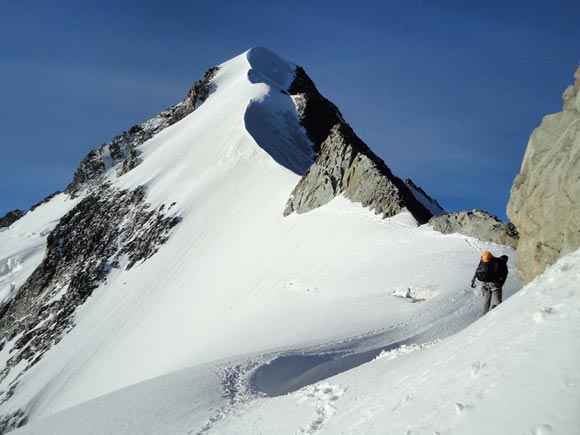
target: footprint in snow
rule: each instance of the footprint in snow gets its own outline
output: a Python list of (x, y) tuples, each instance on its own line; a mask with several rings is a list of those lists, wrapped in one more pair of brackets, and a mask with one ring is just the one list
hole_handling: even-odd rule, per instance
[(539, 311), (535, 312), (532, 316), (533, 320), (537, 323), (539, 323), (545, 320), (545, 318), (551, 315), (555, 312), (554, 308), (550, 307), (545, 307)]
[(471, 369), (471, 379), (473, 379), (477, 377), (480, 374), (481, 370), (485, 368), (487, 364), (477, 361), (473, 363)]
[(306, 428), (300, 428), (298, 433), (310, 435), (318, 433), (334, 413), (336, 409), (336, 403), (346, 391), (339, 386), (325, 382), (325, 383), (311, 385), (304, 388), (295, 393), (299, 403), (311, 401), (311, 405), (315, 408), (315, 416), (308, 424)]
[(534, 429), (534, 430), (529, 433), (532, 435), (550, 435), (554, 433), (553, 429), (550, 425), (546, 424), (542, 424)]

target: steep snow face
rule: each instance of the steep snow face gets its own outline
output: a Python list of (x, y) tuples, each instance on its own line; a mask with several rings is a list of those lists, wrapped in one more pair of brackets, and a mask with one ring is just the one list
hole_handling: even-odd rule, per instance
[[(28, 425), (13, 433), (20, 435), (58, 434), (63, 435), (115, 433), (119, 435), (140, 434), (184, 434), (193, 433), (216, 434), (244, 433), (309, 434), (402, 434), (452, 433), (457, 434), (573, 434), (580, 428), (580, 391), (577, 387), (579, 381), (580, 347), (576, 336), (580, 323), (580, 303), (576, 293), (580, 272), (580, 250), (563, 259), (489, 314), (457, 334), (439, 342), (413, 343), (382, 352), (365, 364), (284, 396), (272, 398), (249, 395), (243, 383), (236, 382), (235, 370), (251, 365), (248, 358), (231, 364), (199, 366), (142, 383), (72, 408)], [(294, 368), (298, 370), (304, 365), (304, 356), (296, 351)], [(286, 372), (279, 372), (278, 379), (283, 380)], [(229, 379), (230, 383), (220, 384), (219, 379)], [(343, 343), (335, 343), (335, 349), (340, 349)]]
[[(171, 212), (182, 219), (155, 255), (127, 270), (128, 258), (122, 258), (75, 314), (75, 327), (11, 388), (12, 374), (0, 382), (0, 391), (10, 391), (8, 400), (0, 405), (0, 415), (18, 414), (31, 422), (113, 391), (197, 365), (269, 350), (279, 351), (338, 340), (379, 330), (397, 330), (411, 318), (423, 319), (416, 329), (406, 328), (401, 339), (420, 330), (435, 331), (429, 339), (446, 336), (479, 317), (479, 296), (466, 287), (482, 250), (513, 256), (510, 249), (460, 236), (444, 236), (428, 228), (417, 228), (415, 219), (407, 212), (386, 220), (340, 196), (307, 214), (282, 217), (286, 202), (300, 176), (295, 173), (313, 160), (309, 141), (301, 127), (291, 98), (281, 92), (291, 78), (294, 65), (283, 61), (265, 49), (253, 49), (221, 65), (212, 77), (212, 93), (195, 111), (138, 146), (140, 163), (126, 173), (104, 173), (111, 189), (133, 191), (145, 187), (152, 210), (172, 203)], [(6, 237), (28, 219), (51, 223), (52, 206), (57, 220), (74, 204), (64, 196), (22, 218), (9, 229)], [(444, 306), (445, 318), (462, 320), (451, 324), (427, 322)], [(15, 339), (1, 345), (0, 362), (7, 362)], [(512, 269), (506, 288), (506, 297), (518, 288)], [(202, 388), (213, 398), (216, 388), (227, 389), (230, 381)], [(428, 300), (400, 296), (429, 294)], [(34, 262), (41, 260), (42, 245), (38, 245)], [(466, 308), (455, 317), (455, 304)]]

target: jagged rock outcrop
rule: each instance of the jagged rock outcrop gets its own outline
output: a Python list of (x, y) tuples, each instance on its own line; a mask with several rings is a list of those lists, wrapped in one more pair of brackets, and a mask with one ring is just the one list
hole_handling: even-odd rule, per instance
[(9, 226), (13, 223), (15, 222), (23, 216), (27, 212), (17, 209), (10, 211), (1, 218), (0, 219), (0, 228), (4, 228)]
[[(18, 375), (10, 373), (14, 380), (8, 390), (0, 392), (0, 404), (12, 395), (21, 375), (37, 362), (73, 325), (74, 314), (77, 308), (86, 301), (96, 287), (104, 281), (111, 268), (124, 267), (128, 269), (152, 256), (168, 238), (170, 230), (180, 221), (164, 204), (153, 210), (145, 201), (145, 189), (118, 191), (106, 184), (82, 200), (76, 207), (63, 217), (48, 237), (45, 258), (11, 300), (0, 307), (0, 347), (12, 342), (11, 356), (0, 376), (0, 381), (18, 366)], [(15, 420), (11, 417), (0, 423), (0, 434), (9, 422)], [(121, 259), (126, 259), (122, 266)]]
[(524, 283), (528, 282), (559, 258), (577, 249), (580, 244), (580, 67), (575, 74), (575, 84), (567, 88), (563, 95), (563, 111), (544, 117), (541, 124), (531, 135), (523, 160), (520, 172), (516, 177), (513, 184), (507, 210), (508, 217), (517, 227), (520, 233), (520, 241), (516, 256), (516, 264), (519, 270), (521, 279)]
[(297, 67), (294, 80), (287, 92), (292, 95), (302, 122), (317, 154), (313, 164), (302, 177), (290, 196), (284, 211), (285, 217), (293, 212), (304, 213), (326, 204), (339, 194), (343, 194), (352, 201), (359, 202), (385, 217), (390, 217), (400, 212), (406, 207), (420, 223), (426, 222), (432, 215), (426, 207), (417, 200), (402, 180), (395, 176), (384, 162), (359, 138), (344, 120), (338, 108), (319, 93), (314, 84), (301, 67)]
[(513, 224), (500, 221), (497, 217), (485, 211), (476, 209), (471, 211), (463, 211), (432, 217), (428, 223), (434, 229), (445, 234), (457, 233), (476, 238), (480, 240), (506, 245), (513, 248), (517, 247), (519, 238), (517, 229)]
[(114, 166), (119, 165), (117, 169), (117, 176), (122, 175), (135, 167), (140, 163), (138, 147), (156, 134), (179, 121), (191, 113), (207, 99), (212, 89), (211, 81), (218, 69), (216, 66), (206, 72), (203, 79), (195, 82), (188, 92), (187, 96), (179, 103), (163, 111), (151, 119), (139, 125), (134, 126), (117, 136), (110, 142), (91, 151), (81, 162), (65, 192), (75, 195), (89, 182), (99, 180), (101, 175)]

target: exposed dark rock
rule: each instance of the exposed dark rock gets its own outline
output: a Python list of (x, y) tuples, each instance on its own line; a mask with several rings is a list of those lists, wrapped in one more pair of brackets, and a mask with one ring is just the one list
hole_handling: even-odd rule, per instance
[(514, 248), (518, 246), (519, 236), (516, 227), (511, 223), (504, 223), (495, 216), (485, 211), (476, 209), (471, 211), (461, 211), (434, 217), (428, 222), (434, 229), (445, 234), (457, 233), (476, 238), (480, 240), (501, 244)]
[[(112, 268), (121, 267), (121, 260), (126, 258), (126, 269), (152, 256), (168, 238), (170, 230), (179, 222), (179, 218), (168, 214), (164, 206), (153, 210), (145, 201), (145, 191), (143, 187), (130, 191), (117, 191), (108, 185), (104, 185), (84, 199), (72, 210), (63, 217), (47, 239), (47, 247), (44, 260), (18, 290), (14, 298), (0, 309), (0, 341), (12, 342), (11, 356), (4, 371), (0, 375), (0, 381), (21, 361), (26, 361), (26, 370), (35, 364), (72, 327), (75, 310), (84, 303), (98, 285), (102, 283)], [(8, 392), (0, 392), (0, 401), (7, 396)], [(12, 385), (18, 382), (18, 376)]]
[(28, 422), (28, 418), (23, 410), (18, 410), (12, 414), (1, 416), (0, 419), (0, 433), (3, 434), (11, 431), (23, 426)]
[(322, 145), (316, 160), (296, 186), (287, 204), (284, 214), (287, 215), (293, 212), (304, 213), (327, 203), (341, 192), (348, 198), (374, 210), (385, 217), (390, 217), (402, 211), (405, 207), (422, 223), (427, 221), (432, 215), (414, 197), (401, 180), (393, 175), (389, 168), (357, 137), (347, 124), (336, 124)]
[(316, 152), (320, 152), (320, 147), (323, 141), (327, 138), (332, 127), (340, 123), (345, 123), (342, 115), (338, 108), (331, 102), (319, 93), (314, 83), (302, 68), (298, 66), (295, 73), (295, 77), (288, 91), (295, 99), (298, 113)]
[(163, 111), (151, 119), (140, 125), (136, 125), (116, 137), (112, 141), (93, 150), (82, 160), (73, 177), (72, 181), (64, 191), (75, 196), (87, 183), (100, 180), (101, 175), (110, 168), (118, 165), (117, 175), (122, 175), (134, 168), (140, 163), (138, 147), (159, 132), (181, 120), (191, 113), (205, 101), (213, 88), (211, 81), (218, 69), (216, 66), (206, 72), (203, 79), (195, 82), (188, 92), (186, 98), (179, 103)]
[(9, 226), (13, 223), (15, 222), (23, 216), (24, 216), (25, 212), (21, 210), (17, 209), (10, 211), (0, 219), (0, 228), (8, 227)]
[(319, 93), (312, 81), (301, 68), (297, 67), (294, 80), (288, 91), (293, 97), (302, 122), (317, 154), (315, 161), (303, 176), (293, 191), (285, 207), (284, 216), (293, 212), (304, 213), (328, 203), (333, 198), (341, 193), (353, 201), (359, 202), (385, 217), (390, 217), (407, 208), (420, 223), (425, 223), (432, 215), (426, 207), (417, 200), (402, 180), (394, 176), (384, 161), (374, 154), (345, 121), (337, 107)]

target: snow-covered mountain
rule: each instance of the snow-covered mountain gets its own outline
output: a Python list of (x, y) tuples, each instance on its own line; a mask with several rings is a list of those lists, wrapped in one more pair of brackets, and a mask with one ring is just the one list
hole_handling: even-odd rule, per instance
[[(522, 353), (536, 342), (529, 322), (513, 320), (539, 300), (542, 306), (530, 313), (538, 329), (545, 318), (561, 326), (578, 324), (572, 312), (555, 305), (545, 286), (531, 287), (526, 298), (511, 298), (481, 321), (453, 337), (480, 317), (480, 294), (468, 286), (482, 250), (514, 257), (511, 248), (458, 235), (444, 235), (423, 224), (432, 216), (436, 202), (418, 188), (413, 191), (357, 137), (336, 106), (321, 95), (303, 69), (263, 48), (254, 48), (208, 71), (203, 79), (195, 83), (183, 101), (89, 153), (67, 187), (0, 231), (0, 427), (4, 432), (24, 425), (21, 433), (318, 433), (385, 433), (451, 431), (477, 421), (479, 434), (497, 428), (497, 420), (486, 421), (480, 416), (496, 409), (489, 396), (505, 393), (526, 375), (508, 378), (529, 366), (525, 356), (513, 359), (503, 373), (495, 367), (518, 339), (499, 336), (503, 327), (520, 327)], [(516, 391), (510, 396), (530, 405), (535, 419), (500, 414), (512, 433), (573, 427), (579, 420), (552, 415)], [(563, 296), (576, 269), (574, 257), (554, 272)], [(574, 406), (579, 400), (558, 376), (553, 388)], [(519, 288), (512, 263), (503, 296), (507, 299)], [(565, 341), (542, 340), (548, 350), (560, 351)], [(544, 383), (530, 383), (528, 392), (544, 391)], [(565, 382), (577, 383), (577, 376), (567, 372)], [(478, 411), (477, 400), (488, 404)]]

